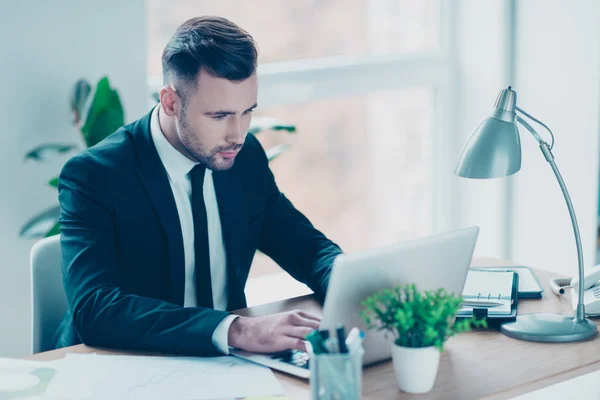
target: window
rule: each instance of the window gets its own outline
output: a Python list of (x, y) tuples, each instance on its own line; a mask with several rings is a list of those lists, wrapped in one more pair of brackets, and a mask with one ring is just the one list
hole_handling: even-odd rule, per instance
[[(296, 125), (298, 129), (293, 135), (276, 132), (261, 133), (258, 137), (266, 148), (284, 142), (291, 145), (291, 149), (272, 162), (271, 166), (280, 189), (308, 219), (346, 252), (366, 249), (429, 234), (432, 228), (432, 206), (433, 186), (431, 176), (432, 150), (431, 146), (433, 95), (431, 88), (422, 87), (399, 90), (382, 90), (359, 96), (352, 96), (322, 100), (300, 105), (273, 107), (258, 112)], [(266, 256), (258, 254), (253, 264), (252, 277), (259, 277), (258, 282), (249, 282), (247, 292), (249, 303), (258, 304), (274, 299), (307, 293), (306, 288), (288, 279), (286, 284), (273, 284), (270, 275), (278, 271), (278, 267)]]
[[(448, 182), (450, 147), (454, 146), (450, 97), (455, 76), (454, 63), (450, 57), (452, 16), (446, 3), (438, 0), (252, 0), (147, 0), (148, 28), (148, 70), (150, 91), (161, 86), (160, 57), (164, 46), (179, 24), (194, 16), (211, 14), (225, 17), (237, 23), (253, 35), (259, 46), (259, 108), (255, 115), (272, 116), (297, 126), (297, 133), (265, 132), (258, 136), (265, 147), (287, 142), (292, 148), (271, 163), (279, 188), (316, 226), (346, 251), (355, 251), (422, 236), (452, 226), (454, 189)], [(307, 289), (286, 275), (265, 255), (257, 253), (246, 291), (250, 305), (306, 293)]]
[(148, 75), (152, 77), (161, 76), (160, 60), (163, 48), (179, 25), (190, 18), (202, 15), (215, 15), (227, 18), (241, 26), (253, 36), (259, 45), (261, 63), (343, 55), (359, 56), (363, 55), (408, 53), (438, 48), (439, 8), (435, 0), (332, 0), (326, 1), (304, 0), (147, 0), (148, 30)]
[(281, 190), (316, 226), (339, 244), (346, 251), (354, 251), (428, 234), (431, 229), (431, 142), (432, 90), (425, 87), (399, 90), (378, 90), (365, 95), (335, 98), (290, 106), (272, 107), (258, 112), (297, 125), (298, 133), (290, 134), (271, 132), (259, 134), (258, 137), (266, 148), (279, 143), (288, 143), (292, 148), (271, 163), (271, 167)]

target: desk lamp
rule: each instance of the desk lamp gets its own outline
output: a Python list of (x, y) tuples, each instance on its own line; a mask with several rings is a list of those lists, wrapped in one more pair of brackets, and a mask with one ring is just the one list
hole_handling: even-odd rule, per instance
[[(552, 151), (554, 144), (554, 136), (547, 126), (516, 106), (516, 93), (510, 86), (499, 93), (493, 110), (489, 116), (481, 122), (465, 144), (455, 172), (459, 176), (466, 178), (485, 179), (509, 176), (519, 171), (521, 167), (521, 147), (517, 123), (518, 122), (530, 132), (538, 143), (542, 153), (554, 172), (566, 201), (573, 227), (577, 249), (579, 271), (577, 308), (574, 316), (570, 316), (552, 313), (540, 313), (521, 315), (513, 322), (502, 324), (501, 331), (507, 336), (522, 340), (538, 342), (568, 342), (588, 339), (596, 333), (596, 324), (585, 317), (584, 300), (584, 268), (579, 229), (571, 200), (563, 179), (556, 165)], [(523, 119), (522, 115), (548, 129), (552, 138), (550, 146), (543, 140), (528, 122)]]

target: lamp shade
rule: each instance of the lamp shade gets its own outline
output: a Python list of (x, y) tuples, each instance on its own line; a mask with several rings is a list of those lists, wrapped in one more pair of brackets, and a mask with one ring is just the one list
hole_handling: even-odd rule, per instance
[(477, 179), (486, 179), (503, 177), (511, 175), (519, 171), (521, 167), (521, 147), (519, 133), (515, 123), (505, 121), (492, 117), (488, 117), (480, 123), (468, 140), (464, 147), (455, 171), (458, 176)]

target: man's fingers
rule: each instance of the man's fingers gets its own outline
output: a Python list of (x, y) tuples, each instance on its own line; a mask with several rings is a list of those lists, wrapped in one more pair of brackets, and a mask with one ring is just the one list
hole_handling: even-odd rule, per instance
[(282, 351), (292, 349), (303, 351), (307, 351), (306, 346), (303, 340), (296, 338), (288, 336), (283, 336), (278, 339), (275, 346), (277, 351)]
[(290, 314), (288, 318), (288, 323), (292, 325), (297, 326), (309, 327), (313, 329), (318, 329), (320, 323), (321, 322), (313, 319), (309, 319), (302, 316), (297, 313), (293, 313), (295, 314)]
[(313, 331), (313, 328), (309, 327), (301, 326), (291, 326), (284, 330), (284, 333), (288, 336), (304, 340), (308, 334), (312, 331)]
[(302, 351), (307, 352), (307, 349), (305, 344), (304, 341), (296, 338), (290, 338), (290, 349), (293, 349)]
[(313, 320), (305, 319), (304, 319), (297, 325), (301, 326), (308, 327), (312, 329), (318, 329), (320, 324), (319, 322)]
[(307, 319), (313, 320), (319, 322), (321, 321), (321, 318), (317, 316), (307, 313), (303, 311), (298, 311), (298, 315), (299, 315), (304, 318)]
[(305, 352), (309, 351), (307, 350), (305, 342), (301, 340), (297, 340), (294, 344), (294, 349)]

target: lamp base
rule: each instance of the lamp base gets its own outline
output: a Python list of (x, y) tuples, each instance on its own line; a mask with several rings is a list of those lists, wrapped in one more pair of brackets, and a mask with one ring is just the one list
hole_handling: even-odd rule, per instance
[(515, 322), (506, 323), (501, 326), (501, 332), (510, 337), (521, 340), (537, 342), (569, 342), (585, 340), (590, 338), (596, 334), (596, 324), (588, 319), (580, 323), (576, 322), (573, 316), (548, 313), (537, 313), (518, 316)]

